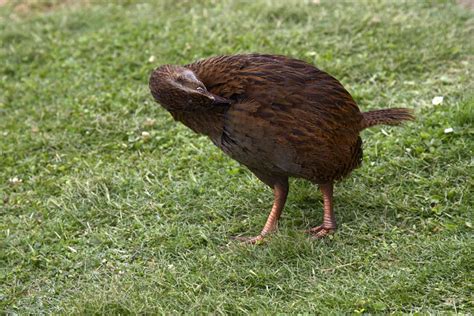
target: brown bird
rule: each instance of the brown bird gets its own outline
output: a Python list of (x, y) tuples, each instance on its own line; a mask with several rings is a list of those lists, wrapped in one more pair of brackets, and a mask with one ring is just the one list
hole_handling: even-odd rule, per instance
[(362, 141), (359, 134), (363, 129), (380, 124), (396, 125), (413, 118), (410, 110), (401, 108), (383, 109), (362, 113), (353, 99), (340, 82), (328, 74), (303, 61), (283, 56), (259, 54), (238, 55), (213, 57), (182, 66), (164, 65), (154, 70), (149, 81), (149, 86), (154, 99), (170, 112), (174, 119), (183, 123), (197, 133), (206, 135), (225, 153), (245, 166), (274, 191), (274, 203), (266, 223), (258, 236), (240, 239), (248, 243), (256, 243), (277, 229), (277, 223), (285, 203), (289, 189), (288, 178), (293, 177), (306, 179), (319, 186), (323, 196), (324, 204), (323, 224), (307, 230), (313, 237), (322, 237), (335, 231), (336, 223), (333, 208), (333, 183), (347, 176), (362, 163)]

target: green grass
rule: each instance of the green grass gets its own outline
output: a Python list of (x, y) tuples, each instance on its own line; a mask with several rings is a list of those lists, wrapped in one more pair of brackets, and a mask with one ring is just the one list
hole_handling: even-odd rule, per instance
[[(22, 314), (55, 313), (68, 314), (191, 313), (242, 314), (366, 312), (473, 312), (473, 286), (473, 107), (473, 12), (446, 1), (367, 2), (299, 1), (161, 1), (157, 3), (88, 4), (70, 7), (49, 1), (18, 7), (10, 3), (0, 8), (0, 312)], [(163, 63), (187, 63), (202, 57), (242, 52), (262, 52), (286, 54), (307, 60), (340, 79), (364, 110), (398, 106), (415, 108), (417, 121), (401, 127), (377, 127), (363, 132), (365, 152), (364, 165), (334, 189), (339, 232), (324, 240), (310, 240), (301, 231), (322, 221), (322, 197), (316, 188), (305, 181), (293, 180), (279, 232), (264, 245), (242, 247), (228, 241), (232, 235), (259, 233), (272, 203), (272, 193), (251, 174), (213, 146), (209, 140), (174, 122), (168, 113), (154, 103), (146, 85), (151, 69)], [(445, 96), (442, 104), (435, 106), (430, 103), (434, 96)]]

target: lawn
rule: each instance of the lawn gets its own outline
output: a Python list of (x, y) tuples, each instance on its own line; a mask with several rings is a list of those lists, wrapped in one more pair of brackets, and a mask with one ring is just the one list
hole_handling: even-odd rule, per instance
[[(154, 3), (106, 3), (39, 1), (0, 3), (0, 313), (22, 314), (178, 314), (191, 313), (240, 314), (309, 313), (472, 312), (474, 308), (473, 204), (474, 12), (450, 1), (359, 1), (351, 4), (343, 1), (210, 1), (161, 1)], [(154, 102), (148, 90), (148, 76), (153, 68), (163, 63), (187, 63), (202, 57), (240, 52), (263, 52), (289, 55), (309, 61), (338, 78), (355, 98), (362, 110), (390, 107), (413, 107), (418, 119), (401, 127), (375, 127), (363, 132), (365, 161), (349, 178), (335, 185), (335, 208), (339, 225), (337, 233), (323, 240), (312, 240), (301, 231), (322, 222), (322, 198), (317, 188), (305, 181), (292, 180), (289, 198), (277, 233), (260, 246), (242, 246), (230, 240), (232, 236), (259, 232), (270, 210), (273, 193), (244, 168), (214, 147), (209, 140), (174, 122), (168, 113)], [(434, 97), (443, 97), (441, 104), (433, 104)]]

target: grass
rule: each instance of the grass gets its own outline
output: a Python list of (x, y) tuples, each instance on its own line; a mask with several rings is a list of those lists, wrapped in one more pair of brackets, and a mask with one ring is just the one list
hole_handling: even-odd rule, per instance
[[(332, 313), (452, 312), (469, 313), (473, 310), (473, 142), (473, 12), (447, 1), (361, 2), (354, 4), (322, 0), (319, 5), (309, 1), (161, 1), (157, 3), (86, 4), (69, 6), (55, 1), (43, 2), (9, 3), (0, 8), (0, 301), (2, 313), (23, 314), (152, 314), (213, 313), (217, 314)], [(364, 110), (399, 106), (415, 108), (417, 121), (401, 127), (377, 127), (363, 132), (365, 150), (364, 165), (335, 188), (338, 233), (322, 241), (309, 240), (301, 231), (322, 221), (321, 194), (310, 183), (292, 179), (290, 196), (278, 232), (266, 245), (242, 247), (228, 242), (232, 235), (259, 233), (272, 204), (272, 193), (243, 167), (222, 154), (211, 142), (174, 122), (168, 113), (153, 102), (146, 85), (151, 69), (163, 63), (185, 63), (207, 56), (239, 52), (267, 52), (290, 55), (310, 61), (340, 79)], [(431, 105), (434, 96), (445, 96), (442, 105)]]

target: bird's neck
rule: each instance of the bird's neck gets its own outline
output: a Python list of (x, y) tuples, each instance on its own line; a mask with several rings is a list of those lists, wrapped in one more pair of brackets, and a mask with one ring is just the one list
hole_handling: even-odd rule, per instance
[(202, 111), (190, 112), (174, 111), (170, 111), (170, 112), (175, 120), (181, 122), (192, 130), (197, 133), (206, 135), (216, 144), (220, 143), (220, 138), (222, 134), (224, 123), (224, 112), (220, 111)]

